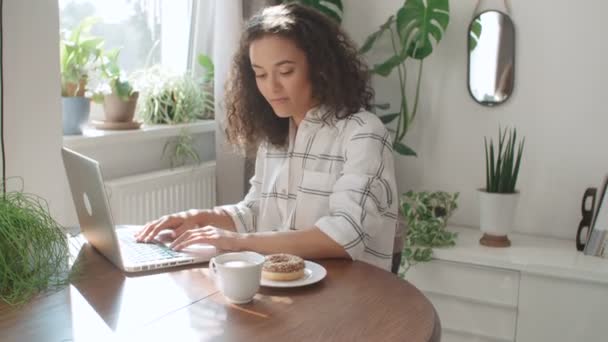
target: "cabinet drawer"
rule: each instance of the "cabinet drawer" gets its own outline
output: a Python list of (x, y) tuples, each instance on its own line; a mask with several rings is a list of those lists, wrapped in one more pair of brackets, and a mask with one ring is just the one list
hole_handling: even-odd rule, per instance
[(469, 335), (469, 340), (474, 340), (474, 337), (482, 341), (514, 341), (516, 331), (517, 309), (515, 308), (483, 304), (479, 302), (471, 302), (460, 298), (430, 293), (424, 293), (433, 304), (440, 318), (443, 330), (447, 332), (459, 332)]
[(441, 340), (443, 342), (509, 342), (513, 340), (507, 340), (498, 338), (494, 338), (476, 335), (472, 335), (468, 333), (465, 333), (449, 329), (442, 329), (442, 333)]
[(434, 260), (430, 262), (417, 264), (408, 271), (405, 279), (423, 291), (459, 297), (497, 305), (516, 307), (518, 295), (519, 277), (519, 272), (497, 268), (493, 268), (440, 260)]

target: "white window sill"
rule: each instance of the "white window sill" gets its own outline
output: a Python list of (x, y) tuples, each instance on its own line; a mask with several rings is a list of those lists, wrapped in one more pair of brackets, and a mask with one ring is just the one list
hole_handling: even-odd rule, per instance
[(142, 125), (140, 129), (132, 130), (100, 130), (90, 127), (85, 128), (82, 135), (67, 135), (63, 137), (63, 146), (75, 149), (85, 147), (124, 143), (171, 137), (180, 135), (182, 129), (185, 129), (191, 134), (210, 132), (214, 132), (216, 128), (216, 124), (214, 120), (203, 120), (192, 123), (173, 125)]

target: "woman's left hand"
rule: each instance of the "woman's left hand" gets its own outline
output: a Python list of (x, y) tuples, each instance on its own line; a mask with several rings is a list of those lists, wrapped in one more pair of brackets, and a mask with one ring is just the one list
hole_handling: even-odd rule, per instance
[(204, 226), (206, 227), (192, 229), (185, 232), (172, 242), (169, 247), (175, 250), (181, 250), (191, 245), (198, 243), (204, 243), (212, 245), (221, 250), (232, 251), (238, 251), (238, 242), (243, 236), (239, 233), (229, 231), (211, 226)]

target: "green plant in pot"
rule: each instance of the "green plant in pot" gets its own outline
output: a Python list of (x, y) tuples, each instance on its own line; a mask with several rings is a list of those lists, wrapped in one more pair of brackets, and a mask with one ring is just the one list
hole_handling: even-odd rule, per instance
[(69, 269), (69, 251), (66, 236), (61, 227), (50, 215), (46, 202), (38, 196), (17, 191), (6, 191), (2, 183), (0, 184), (0, 230), (0, 300), (12, 305), (22, 305), (42, 291), (54, 289), (68, 284), (70, 280), (76, 273), (76, 268)]
[[(424, 60), (433, 52), (435, 45), (440, 42), (447, 28), (450, 19), (449, 4), (448, 0), (406, 0), (396, 13), (390, 16), (385, 23), (380, 26), (378, 30), (369, 35), (360, 50), (361, 53), (367, 53), (380, 41), (382, 37), (388, 34), (393, 54), (382, 62), (373, 66), (372, 73), (386, 78), (396, 70), (399, 82), (401, 99), (398, 110), (391, 113), (380, 114), (381, 119), (386, 125), (391, 124), (396, 120), (395, 129), (390, 128), (393, 134), (393, 146), (395, 151), (402, 155), (416, 155), (415, 151), (404, 143), (403, 141), (417, 114)], [(407, 70), (406, 63), (410, 60), (418, 60), (418, 71), (415, 91), (412, 104), (406, 93)], [(378, 104), (375, 109), (384, 111), (390, 109), (390, 105), (384, 104)]]
[(402, 254), (400, 277), (405, 277), (406, 272), (414, 265), (420, 262), (426, 262), (431, 260), (433, 252), (433, 248), (450, 246), (454, 246), (457, 234), (446, 229), (448, 220), (457, 208), (457, 200), (460, 193), (450, 193), (441, 191), (431, 192), (420, 192), (408, 191), (402, 196), (401, 203), (401, 207), (402, 213), (405, 218), (408, 228), (405, 236), (404, 247)]
[(89, 34), (91, 28), (98, 19), (89, 16), (81, 22), (72, 32), (62, 32), (62, 38), (60, 41), (60, 54), (61, 88), (63, 111), (63, 132), (68, 135), (77, 134), (81, 134), (83, 125), (88, 121), (90, 110), (90, 104), (89, 99), (85, 97), (85, 93), (87, 85), (88, 77), (95, 65), (102, 52), (103, 39)]
[(159, 66), (154, 66), (136, 74), (137, 86), (140, 90), (140, 104), (137, 109), (136, 115), (140, 118), (147, 124), (176, 124), (193, 122), (202, 118), (208, 118), (205, 114), (210, 105), (208, 101), (206, 103), (207, 96), (200, 80), (196, 78), (189, 73), (179, 74), (175, 74), (168, 71)]
[[(214, 98), (213, 94), (214, 72), (214, 66), (211, 58), (203, 54), (198, 54), (197, 61), (203, 70), (203, 77), (195, 77), (191, 73), (175, 74), (157, 65), (138, 72), (134, 77), (141, 92), (140, 101), (136, 114), (147, 124), (175, 124), (190, 123), (202, 119), (214, 119)], [(167, 141), (163, 149), (162, 158), (168, 158), (172, 167), (182, 165), (191, 159), (198, 163), (200, 159), (193, 145), (194, 139), (186, 130), (182, 130), (179, 137)]]
[(479, 190), (480, 196), (480, 230), (484, 233), (479, 244), (492, 247), (508, 247), (511, 243), (507, 235), (512, 229), (519, 193), (516, 187), (524, 148), (525, 138), (518, 142), (516, 128), (503, 130), (499, 128), (498, 146), (490, 139), (484, 138), (486, 175), (486, 187)]
[(103, 104), (105, 116), (105, 122), (95, 125), (99, 128), (120, 129), (139, 128), (139, 123), (133, 121), (134, 116), (139, 93), (137, 92), (121, 70), (118, 63), (120, 49), (113, 49), (103, 54), (99, 61), (97, 69), (98, 74), (94, 80), (93, 77), (90, 81), (93, 94), (92, 98), (95, 102)]

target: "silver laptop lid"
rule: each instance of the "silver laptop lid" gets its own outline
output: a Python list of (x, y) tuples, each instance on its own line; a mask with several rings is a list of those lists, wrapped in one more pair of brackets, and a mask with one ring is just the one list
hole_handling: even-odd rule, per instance
[(110, 206), (107, 199), (101, 170), (97, 161), (69, 149), (62, 147), (62, 154), (63, 161), (82, 233), (93, 246), (120, 269), (124, 268), (111, 214)]

